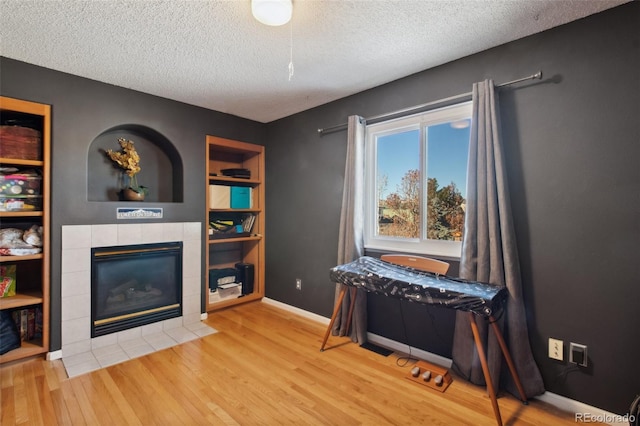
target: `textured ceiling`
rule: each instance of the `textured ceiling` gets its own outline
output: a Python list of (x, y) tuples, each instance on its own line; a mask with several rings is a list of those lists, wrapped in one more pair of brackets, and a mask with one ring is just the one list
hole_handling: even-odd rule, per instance
[[(146, 0), (130, 1), (44, 1), (0, 0), (0, 55), (119, 86), (263, 122), (269, 122), (483, 50), (575, 20), (627, 2), (623, 0), (503, 0), (343, 1), (295, 0), (292, 23), (279, 27), (265, 26), (252, 19), (249, 0), (167, 1)], [(289, 81), (288, 68), (291, 51), (295, 72)]]

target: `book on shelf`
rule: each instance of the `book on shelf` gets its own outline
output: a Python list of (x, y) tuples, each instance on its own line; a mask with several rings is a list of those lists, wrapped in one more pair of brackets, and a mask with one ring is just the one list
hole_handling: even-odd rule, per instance
[(20, 335), (21, 341), (28, 341), (42, 337), (42, 311), (41, 307), (29, 307), (31, 308), (17, 309), (12, 312), (12, 317)]
[(252, 229), (255, 222), (256, 215), (251, 213), (248, 213), (242, 223), (243, 230), (244, 232), (248, 232), (250, 233)]

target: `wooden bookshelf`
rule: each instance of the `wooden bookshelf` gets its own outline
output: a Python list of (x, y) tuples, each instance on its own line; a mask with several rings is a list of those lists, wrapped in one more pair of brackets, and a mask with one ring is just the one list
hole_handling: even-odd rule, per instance
[[(206, 180), (207, 186), (205, 239), (206, 243), (206, 267), (205, 292), (207, 312), (239, 304), (261, 299), (264, 295), (264, 190), (264, 146), (212, 136), (206, 136)], [(236, 263), (252, 264), (254, 268), (253, 292), (237, 297), (210, 301), (209, 271), (224, 268), (234, 268)], [(238, 186), (251, 188), (251, 204), (249, 208), (236, 209), (230, 208), (210, 208), (209, 185)], [(245, 214), (256, 215), (249, 235), (235, 236), (231, 234), (211, 239), (208, 232), (209, 223), (217, 217), (233, 218)], [(223, 175), (222, 169), (244, 168), (250, 171), (250, 178), (241, 178)]]
[(0, 256), (1, 266), (16, 265), (16, 295), (0, 298), (0, 311), (12, 311), (36, 307), (42, 310), (41, 338), (21, 342), (21, 347), (0, 355), (0, 364), (42, 354), (49, 352), (50, 282), (50, 191), (51, 109), (48, 105), (0, 96), (0, 120), (2, 125), (15, 121), (25, 120), (31, 123), (37, 123), (33, 128), (41, 132), (41, 142), (38, 148), (40, 159), (13, 158), (7, 151), (4, 139), (0, 139), (0, 144), (3, 144), (0, 165), (20, 169), (36, 169), (41, 177), (40, 192), (42, 199), (42, 207), (35, 211), (16, 211), (5, 209), (4, 204), (0, 213), (0, 228), (12, 228), (27, 229), (31, 225), (43, 226), (42, 250), (39, 254), (20, 256)]

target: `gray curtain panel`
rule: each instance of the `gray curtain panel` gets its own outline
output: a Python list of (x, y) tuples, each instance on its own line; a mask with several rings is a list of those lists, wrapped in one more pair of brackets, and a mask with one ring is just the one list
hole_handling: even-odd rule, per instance
[[(465, 230), (460, 267), (460, 277), (508, 288), (509, 296), (504, 314), (499, 317), (499, 324), (528, 398), (545, 392), (541, 375), (532, 355), (526, 321), (526, 315), (522, 295), (520, 270), (505, 167), (500, 135), (497, 94), (492, 79), (473, 84), (473, 111), (468, 166)], [(471, 331), (468, 312), (457, 312), (452, 354), (454, 371), (474, 383), (484, 385), (484, 378)], [(487, 333), (488, 328), (485, 322), (479, 325), (481, 334), (487, 346), (486, 351), (492, 381), (497, 390), (500, 386), (517, 396), (517, 389), (506, 366), (502, 369), (503, 361), (501, 351), (493, 333)]]
[[(355, 116), (349, 116), (348, 125), (347, 155), (345, 169), (344, 187), (339, 232), (338, 257), (337, 261), (338, 265), (350, 262), (364, 255), (364, 162), (365, 126), (363, 117)], [(352, 341), (362, 344), (366, 342), (367, 328), (366, 293), (361, 290), (355, 291), (356, 299), (349, 332)], [(353, 292), (347, 287), (347, 292), (333, 326), (332, 335), (346, 336), (347, 332), (347, 318)], [(334, 307), (343, 284), (336, 283)]]

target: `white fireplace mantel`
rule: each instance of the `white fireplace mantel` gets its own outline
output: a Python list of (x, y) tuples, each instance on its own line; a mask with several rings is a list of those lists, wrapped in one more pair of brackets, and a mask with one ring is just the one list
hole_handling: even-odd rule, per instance
[[(62, 226), (61, 297), (62, 358), (69, 376), (96, 369), (139, 355), (163, 348), (211, 333), (216, 331), (201, 323), (201, 252), (202, 224), (198, 222), (148, 223)], [(183, 316), (94, 338), (90, 337), (91, 315), (91, 249), (97, 247), (118, 246), (166, 242), (183, 241), (183, 280), (182, 299)]]

